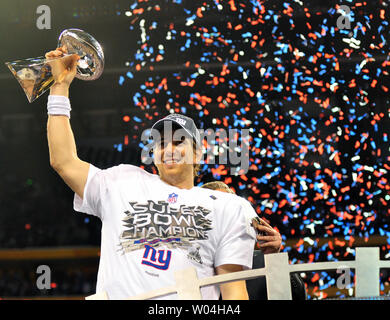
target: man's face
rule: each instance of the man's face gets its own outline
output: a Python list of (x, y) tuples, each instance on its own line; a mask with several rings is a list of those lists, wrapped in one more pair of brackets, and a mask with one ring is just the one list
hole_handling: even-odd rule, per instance
[(161, 131), (161, 137), (156, 143), (154, 150), (154, 163), (158, 170), (161, 177), (167, 177), (165, 176), (188, 174), (193, 176), (193, 166), (197, 161), (192, 139), (181, 133), (179, 129), (174, 132), (173, 136), (169, 134), (165, 136)]

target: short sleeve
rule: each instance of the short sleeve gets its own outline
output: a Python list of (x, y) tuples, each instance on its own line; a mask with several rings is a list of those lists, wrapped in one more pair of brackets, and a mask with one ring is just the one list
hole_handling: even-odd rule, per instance
[(251, 225), (251, 219), (257, 216), (252, 206), (243, 199), (237, 196), (225, 204), (223, 212), (220, 212), (219, 226), (220, 238), (216, 252), (215, 263), (216, 267), (221, 265), (228, 264), (242, 265), (246, 269), (252, 269), (253, 256), (256, 234), (254, 229)]
[(104, 181), (103, 170), (99, 169), (91, 164), (90, 164), (87, 181), (84, 189), (83, 198), (80, 198), (75, 192), (74, 199), (74, 210), (80, 212), (96, 216), (102, 219), (101, 210), (101, 192), (104, 187)]
[(248, 233), (252, 233), (256, 236), (256, 232), (253, 226), (252, 225), (252, 219), (256, 218), (258, 216), (254, 209), (249, 201), (243, 198), (241, 198), (242, 206), (242, 213), (243, 211), (245, 218), (246, 216), (247, 223), (246, 221), (247, 231)]

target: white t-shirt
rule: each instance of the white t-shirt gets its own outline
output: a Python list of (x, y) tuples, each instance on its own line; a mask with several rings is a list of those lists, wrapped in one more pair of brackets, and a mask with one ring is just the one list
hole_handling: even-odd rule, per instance
[[(158, 175), (151, 174), (138, 167), (130, 165), (121, 165), (102, 170), (90, 165), (89, 173), (82, 200), (76, 193), (74, 199), (74, 210), (97, 216), (102, 220), (101, 243), (101, 251), (96, 292), (106, 291), (109, 299), (122, 299), (164, 287), (175, 285), (174, 271), (196, 267), (198, 279), (215, 275), (215, 267), (226, 264), (242, 265), (245, 269), (252, 268), (253, 251), (255, 242), (255, 231), (250, 225), (251, 219), (257, 215), (248, 201), (236, 195), (197, 187), (188, 190), (175, 187), (163, 182)], [(202, 299), (219, 299), (219, 286), (208, 286), (201, 288)], [(161, 296), (161, 299), (177, 299), (177, 294)]]

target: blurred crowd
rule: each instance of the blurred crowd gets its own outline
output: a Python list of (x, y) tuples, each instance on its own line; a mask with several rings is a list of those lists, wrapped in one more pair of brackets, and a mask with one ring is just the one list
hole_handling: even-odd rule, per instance
[(101, 222), (97, 218), (78, 213), (73, 210), (73, 194), (63, 182), (44, 185), (38, 181), (27, 179), (24, 181), (16, 181), (14, 175), (6, 174), (0, 184), (0, 248), (50, 247), (57, 246), (73, 246), (100, 245), (100, 232)]
[[(78, 213), (73, 210), (73, 194), (63, 182), (46, 184), (32, 179), (19, 180), (15, 174), (5, 173), (0, 181), (0, 250), (42, 247), (99, 246), (101, 222), (98, 218)], [(61, 265), (53, 265), (51, 260), (44, 262), (52, 268), (50, 289), (39, 290), (36, 285), (37, 277), (35, 262), (26, 263), (21, 261), (0, 261), (0, 298), (31, 297), (54, 297), (85, 296), (95, 293), (98, 259), (88, 268), (83, 268), (84, 261), (64, 260)]]
[(71, 265), (66, 263), (62, 266), (56, 266), (52, 267), (50, 289), (38, 289), (37, 280), (40, 275), (35, 272), (36, 269), (32, 266), (26, 267), (14, 266), (10, 266), (6, 268), (0, 268), (0, 298), (8, 298), (23, 297), (27, 298), (32, 297), (72, 297), (76, 296), (81, 298), (95, 293), (96, 283), (96, 270), (93, 268), (84, 268)]

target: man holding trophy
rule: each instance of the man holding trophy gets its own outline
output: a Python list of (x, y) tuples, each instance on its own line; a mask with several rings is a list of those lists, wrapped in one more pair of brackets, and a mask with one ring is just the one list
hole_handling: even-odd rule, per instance
[[(157, 135), (154, 151), (154, 162), (160, 175), (153, 175), (133, 165), (121, 165), (102, 170), (78, 158), (76, 146), (70, 123), (71, 106), (69, 99), (69, 88), (80, 67), (83, 53), (69, 54), (69, 47), (63, 46), (45, 54), (45, 63), (50, 66), (52, 78), (47, 107), (48, 111), (47, 134), (51, 166), (75, 193), (74, 210), (97, 216), (102, 220), (101, 251), (96, 291), (109, 299), (125, 299), (175, 284), (175, 271), (195, 268), (198, 279), (252, 268), (253, 251), (256, 235), (251, 223), (257, 215), (251, 206), (246, 204), (244, 199), (236, 195), (194, 187), (194, 179), (202, 153), (200, 135), (192, 119), (182, 115), (170, 115), (156, 122), (151, 130)], [(249, 299), (244, 280), (203, 287), (200, 291), (202, 299), (218, 299), (221, 293), (223, 299)], [(160, 297), (164, 299), (177, 299), (176, 293)]]

